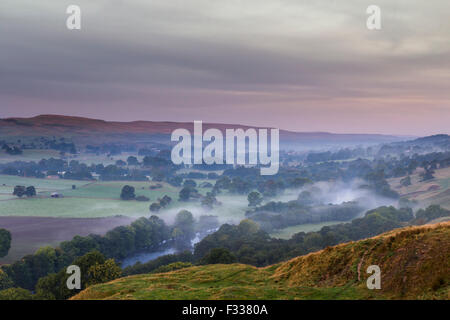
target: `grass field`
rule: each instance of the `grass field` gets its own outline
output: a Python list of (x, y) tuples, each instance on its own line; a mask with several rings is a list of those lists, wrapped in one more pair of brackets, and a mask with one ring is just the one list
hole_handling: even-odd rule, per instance
[[(146, 181), (142, 182), (130, 181), (79, 181), (60, 179), (46, 179), (26, 178), (14, 176), (0, 175), (0, 216), (60, 217), (73, 218), (94, 218), (121, 215), (132, 217), (147, 216), (152, 214), (149, 210), (150, 204), (165, 195), (172, 197), (172, 203), (158, 213), (163, 219), (166, 213), (172, 215), (183, 208), (204, 214), (209, 214), (200, 206), (199, 202), (178, 202), (180, 187), (175, 187), (163, 182), (154, 182)], [(214, 213), (238, 219), (244, 217), (244, 211), (246, 204), (246, 197), (222, 196), (218, 201), (223, 201), (224, 205), (217, 208)], [(37, 196), (32, 198), (19, 198), (12, 196), (13, 189), (15, 185), (35, 186), (37, 190)], [(121, 189), (125, 185), (130, 185), (134, 187), (136, 196), (147, 196), (151, 201), (128, 201), (120, 200)], [(50, 198), (51, 193), (56, 191), (61, 194), (63, 198)], [(234, 203), (245, 203), (239, 210), (235, 210)], [(197, 188), (200, 193), (204, 194), (211, 189), (203, 188)], [(150, 189), (150, 185), (161, 184), (162, 188)], [(76, 185), (76, 189), (72, 189), (72, 185)], [(204, 180), (197, 180), (198, 184)]]
[(9, 155), (4, 151), (0, 149), (0, 163), (6, 163), (16, 161), (18, 160), (23, 161), (33, 161), (37, 162), (45, 158), (60, 158), (59, 151), (53, 150), (25, 149), (21, 155)]
[(149, 202), (127, 201), (108, 199), (84, 198), (33, 198), (25, 199), (19, 199), (0, 201), (0, 216), (19, 216), (44, 217), (88, 218), (107, 217), (119, 215), (123, 215), (133, 217), (146, 216), (150, 215), (149, 208)]
[(2, 193), (8, 189), (12, 193), (14, 186), (18, 185), (27, 186), (35, 186), (36, 190), (40, 190), (44, 191), (46, 190), (50, 191), (54, 190), (55, 191), (67, 189), (71, 189), (72, 185), (80, 186), (87, 185), (89, 181), (70, 180), (64, 179), (42, 179), (22, 177), (17, 176), (5, 175), (0, 175), (0, 192)]
[[(84, 186), (73, 190), (71, 189), (64, 191), (64, 197), (97, 198), (120, 199), (121, 191), (124, 185), (129, 185), (134, 187), (136, 196), (144, 196), (149, 197), (152, 202), (163, 196), (167, 195), (176, 200), (177, 199), (180, 188), (174, 187), (164, 183), (160, 183), (164, 186), (159, 189), (150, 190), (150, 186), (156, 184), (152, 182), (117, 181), (109, 182), (105, 182), (96, 182), (84, 185)], [(51, 193), (42, 193), (45, 195), (49, 195)]]
[(282, 239), (289, 239), (293, 236), (291, 235), (301, 232), (308, 232), (319, 231), (322, 227), (326, 226), (337, 225), (335, 224), (346, 223), (342, 221), (327, 221), (327, 222), (308, 224), (304, 224), (300, 225), (292, 226), (275, 231), (269, 235), (272, 237)]

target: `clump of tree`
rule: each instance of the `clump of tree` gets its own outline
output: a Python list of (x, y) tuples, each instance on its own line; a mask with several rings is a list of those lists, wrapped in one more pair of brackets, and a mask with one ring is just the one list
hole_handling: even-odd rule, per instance
[(21, 288), (7, 288), (9, 289), (1, 290), (0, 293), (0, 300), (32, 300), (33, 298), (32, 293), (28, 290)]
[(263, 199), (260, 193), (255, 191), (249, 193), (247, 198), (249, 203), (248, 204), (249, 207), (255, 207), (261, 204), (261, 203)]
[(211, 209), (216, 205), (220, 205), (221, 203), (217, 200), (214, 192), (207, 192), (206, 196), (203, 197), (201, 201), (201, 205), (206, 208)]
[(166, 195), (165, 194), (162, 198), (158, 198), (157, 202), (152, 203), (149, 208), (150, 211), (153, 212), (157, 212), (163, 208), (164, 208), (169, 205), (172, 201), (172, 198)]
[(3, 290), (11, 288), (15, 285), (14, 284), (12, 280), (10, 278), (4, 271), (0, 269), (0, 290)]
[(184, 181), (183, 186), (184, 187), (196, 188), (197, 187), (197, 183), (193, 180), (192, 179), (188, 179)]
[(19, 155), (23, 153), (22, 149), (16, 146), (12, 146), (11, 148), (8, 144), (3, 144), (2, 148), (7, 154), (12, 155)]
[(8, 230), (4, 229), (0, 229), (0, 258), (6, 256), (8, 253), (11, 246), (11, 234)]
[(238, 260), (237, 259), (228, 249), (224, 248), (212, 248), (209, 253), (204, 256), (204, 257), (197, 263), (201, 265), (216, 264), (230, 264), (234, 263)]
[(131, 200), (135, 199), (136, 195), (135, 194), (135, 188), (132, 186), (126, 185), (122, 188), (121, 192), (120, 197), (122, 200)]
[(201, 197), (200, 195), (196, 189), (192, 187), (185, 187), (181, 189), (179, 193), (179, 200), (182, 201), (188, 201), (192, 198), (197, 199)]
[(450, 216), (450, 210), (443, 208), (438, 205), (432, 205), (424, 209), (419, 209), (416, 213), (415, 218), (413, 222), (414, 224), (421, 225), (429, 222), (433, 220), (438, 218)]
[(22, 196), (32, 197), (36, 195), (36, 191), (34, 186), (29, 186), (27, 187), (18, 185), (14, 187), (13, 194), (14, 195), (18, 197), (24, 197)]
[(192, 213), (186, 210), (182, 210), (177, 214), (175, 218), (174, 227), (172, 231), (172, 237), (175, 241), (175, 245), (180, 249), (187, 249), (191, 247), (190, 241), (194, 238), (195, 234), (195, 221)]
[(168, 205), (172, 202), (172, 198), (169, 196), (165, 195), (160, 199), (158, 199), (159, 202), (162, 207), (166, 207)]
[(160, 211), (162, 207), (159, 202), (155, 202), (153, 203), (149, 206), (150, 213), (151, 212), (155, 212), (155, 213)]
[[(81, 277), (81, 291), (91, 285), (107, 282), (115, 279), (121, 276), (122, 272), (121, 268), (115, 263), (114, 259), (106, 259), (98, 250), (94, 250), (74, 260), (72, 263), (80, 268)], [(66, 283), (71, 274), (67, 274), (65, 267), (57, 273), (54, 273), (39, 279), (36, 286), (36, 299), (55, 300), (65, 300), (78, 293), (80, 290), (68, 290)]]
[(412, 184), (411, 182), (411, 178), (408, 174), (408, 176), (400, 180), (400, 185), (406, 187), (411, 185)]
[(250, 220), (244, 220), (238, 225), (223, 224), (216, 232), (205, 237), (195, 247), (194, 256), (197, 262), (207, 255), (215, 248), (224, 248), (230, 251), (236, 258), (237, 262), (259, 266), (265, 266), (318, 250), (341, 243), (374, 236), (387, 231), (404, 226), (411, 222), (414, 216), (411, 209), (407, 208), (397, 209), (393, 207), (382, 207), (369, 211), (361, 218), (355, 219), (351, 222), (332, 226), (327, 226), (316, 232), (301, 232), (294, 235), (288, 240), (271, 238), (268, 233), (258, 227), (256, 223)]
[(127, 163), (130, 167), (131, 165), (135, 166), (139, 165), (139, 163), (138, 159), (134, 156), (129, 156), (127, 159)]
[(424, 168), (425, 170), (420, 175), (422, 179), (422, 181), (427, 181), (431, 180), (435, 178), (433, 175), (435, 172), (431, 167), (426, 167)]

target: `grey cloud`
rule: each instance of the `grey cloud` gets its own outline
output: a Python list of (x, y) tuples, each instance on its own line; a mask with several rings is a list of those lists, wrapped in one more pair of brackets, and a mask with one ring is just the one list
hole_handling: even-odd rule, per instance
[(327, 99), (390, 98), (419, 95), (449, 103), (449, 83), (444, 81), (450, 74), (450, 23), (447, 16), (450, 6), (448, 1), (378, 1), (384, 18), (382, 31), (371, 32), (365, 29), (365, 8), (371, 3), (367, 1), (298, 1), (294, 0), (242, 1), (191, 0), (155, 1), (134, 0), (130, 1), (75, 1), (82, 9), (82, 31), (69, 31), (64, 28), (65, 8), (74, 1), (26, 1), (3, 0), (0, 6), (0, 101), (12, 103), (20, 97), (54, 104), (64, 102), (71, 106), (78, 101), (100, 105), (115, 101), (126, 101), (156, 109), (164, 106), (173, 111), (178, 103), (184, 107), (183, 113), (210, 105), (226, 105), (250, 112), (256, 104), (280, 104), (301, 101), (313, 104)]

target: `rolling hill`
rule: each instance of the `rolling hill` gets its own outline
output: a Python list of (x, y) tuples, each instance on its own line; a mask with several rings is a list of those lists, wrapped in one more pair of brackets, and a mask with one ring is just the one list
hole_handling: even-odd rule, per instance
[[(79, 117), (58, 115), (41, 115), (31, 118), (10, 118), (0, 119), (0, 138), (13, 137), (23, 138), (27, 137), (50, 136), (71, 138), (76, 144), (93, 144), (92, 137), (95, 136), (98, 143), (119, 142), (127, 142), (131, 141), (145, 143), (152, 142), (163, 143), (170, 143), (170, 135), (172, 131), (178, 128), (193, 130), (193, 122), (145, 121), (120, 122), (108, 121)], [(280, 130), (280, 142), (288, 144), (314, 145), (319, 143), (323, 146), (336, 144), (343, 145), (349, 144), (384, 143), (406, 140), (403, 138), (389, 135), (373, 134), (338, 134), (323, 132), (296, 132)], [(240, 128), (247, 129), (251, 126), (237, 124), (203, 123), (203, 130), (210, 128), (216, 128), (220, 130)]]
[[(371, 238), (327, 248), (317, 252), (295, 258), (286, 262), (264, 268), (258, 268), (242, 264), (197, 266), (166, 273), (139, 275), (122, 278), (103, 284), (90, 287), (72, 298), (81, 300), (86, 299), (450, 299), (450, 221), (437, 224), (399, 229)], [(378, 265), (381, 270), (381, 290), (369, 290), (366, 285), (367, 269), (369, 265)]]

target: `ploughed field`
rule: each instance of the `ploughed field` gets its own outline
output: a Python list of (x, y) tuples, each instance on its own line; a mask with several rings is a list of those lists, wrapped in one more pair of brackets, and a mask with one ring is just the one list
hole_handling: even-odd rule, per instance
[(59, 218), (37, 217), (0, 217), (0, 227), (9, 230), (12, 235), (11, 249), (6, 257), (0, 258), (0, 264), (4, 264), (11, 263), (19, 259), (28, 254), (34, 253), (38, 249), (43, 246), (52, 245), (57, 246), (61, 241), (71, 240), (75, 235), (86, 236), (90, 234), (104, 234), (109, 230), (118, 226), (130, 224), (132, 220), (131, 218), (120, 216), (122, 217), (94, 218)]

